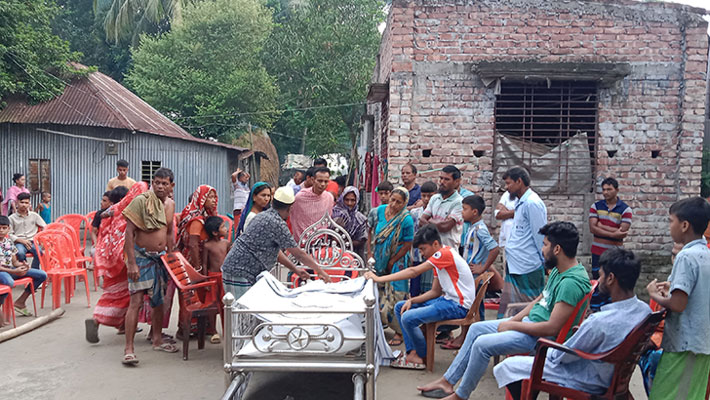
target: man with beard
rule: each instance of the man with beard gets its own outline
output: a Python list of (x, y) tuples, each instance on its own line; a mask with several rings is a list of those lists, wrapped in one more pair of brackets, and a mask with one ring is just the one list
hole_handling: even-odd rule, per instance
[(443, 168), (440, 174), (439, 183), (439, 193), (435, 194), (431, 199), (419, 221), (419, 226), (424, 226), (430, 223), (435, 224), (441, 238), (441, 245), (457, 250), (459, 247), (463, 224), (462, 209), (462, 197), (457, 191), (460, 184), (461, 174), (460, 170), (452, 165)]
[[(640, 273), (641, 265), (639, 259), (629, 250), (617, 248), (605, 252), (599, 259), (599, 291), (611, 297), (611, 303), (603, 306), (600, 312), (590, 315), (582, 324), (575, 334), (564, 343), (565, 346), (588, 353), (597, 354), (608, 351), (619, 345), (634, 328), (643, 321), (651, 311), (650, 307), (635, 296), (634, 288)], [(563, 386), (593, 394), (603, 394), (609, 387), (615, 366), (607, 363), (599, 363), (565, 355), (562, 351), (552, 349), (547, 352), (543, 375), (543, 379)], [(500, 387), (507, 386), (514, 399), (520, 399), (521, 381), (530, 377), (533, 365), (534, 356), (516, 356), (508, 358), (494, 368), (494, 374)]]
[(526, 170), (520, 167), (513, 167), (503, 175), (507, 191), (518, 199), (515, 206), (512, 231), (506, 243), (505, 252), (506, 261), (505, 272), (505, 280), (498, 312), (498, 318), (505, 317), (508, 304), (530, 302), (540, 294), (545, 284), (542, 253), (543, 237), (540, 230), (547, 222), (547, 213), (546, 206), (537, 193), (530, 188), (530, 176)]
[[(545, 267), (550, 270), (549, 279), (541, 295), (512, 318), (478, 322), (471, 325), (463, 345), (451, 365), (443, 376), (437, 380), (417, 388), (425, 397), (444, 398), (451, 400), (468, 399), (487, 369), (490, 358), (494, 356), (527, 353), (532, 352), (539, 337), (555, 337), (571, 315), (576, 305), (589, 291), (591, 286), (586, 270), (575, 258), (580, 237), (575, 226), (568, 222), (554, 222), (540, 228), (540, 234), (544, 235), (543, 255)], [(575, 324), (579, 322), (582, 313), (576, 316)], [(460, 380), (460, 384), (454, 393), (454, 385)]]

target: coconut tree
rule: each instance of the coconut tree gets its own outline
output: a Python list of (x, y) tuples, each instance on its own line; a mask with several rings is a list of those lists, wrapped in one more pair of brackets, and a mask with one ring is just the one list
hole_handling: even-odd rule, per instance
[(190, 0), (94, 0), (94, 9), (108, 8), (104, 21), (104, 26), (107, 40), (115, 43), (130, 40), (136, 45), (141, 33), (159, 33), (169, 30), (170, 25), (181, 21), (182, 9)]

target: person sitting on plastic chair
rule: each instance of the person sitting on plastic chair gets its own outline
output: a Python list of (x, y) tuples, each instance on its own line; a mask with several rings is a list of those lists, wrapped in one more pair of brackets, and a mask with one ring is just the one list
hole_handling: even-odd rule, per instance
[[(635, 296), (634, 288), (642, 267), (639, 260), (630, 250), (615, 248), (607, 251), (601, 255), (599, 263), (599, 292), (610, 297), (612, 302), (602, 306), (600, 311), (589, 316), (581, 325), (577, 332), (563, 344), (568, 347), (589, 353), (597, 354), (608, 351), (619, 345), (633, 329), (651, 313), (650, 307)], [(543, 372), (543, 379), (570, 388), (592, 394), (603, 394), (609, 386), (614, 372), (614, 365), (606, 363), (596, 363), (553, 349), (548, 351)], [(514, 356), (506, 359), (494, 368), (494, 374), (500, 387), (506, 386), (514, 399), (519, 399), (521, 395), (521, 381), (530, 377), (534, 360), (534, 356)]]

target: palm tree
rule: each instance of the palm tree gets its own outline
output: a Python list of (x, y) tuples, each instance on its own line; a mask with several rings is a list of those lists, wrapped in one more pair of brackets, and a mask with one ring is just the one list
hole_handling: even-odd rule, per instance
[(169, 29), (169, 25), (180, 21), (182, 8), (189, 0), (94, 0), (94, 9), (98, 10), (108, 8), (104, 21), (104, 27), (107, 40), (116, 43), (130, 39), (136, 45), (141, 33), (157, 33)]

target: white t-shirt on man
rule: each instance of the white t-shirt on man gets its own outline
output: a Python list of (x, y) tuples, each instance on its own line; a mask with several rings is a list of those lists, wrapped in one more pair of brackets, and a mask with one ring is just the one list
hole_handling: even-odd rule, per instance
[(456, 252), (446, 245), (429, 258), (427, 261), (434, 265), (434, 276), (438, 278), (445, 299), (453, 301), (467, 309), (471, 307), (476, 294), (476, 290), (473, 276), (469, 267), (465, 260)]

